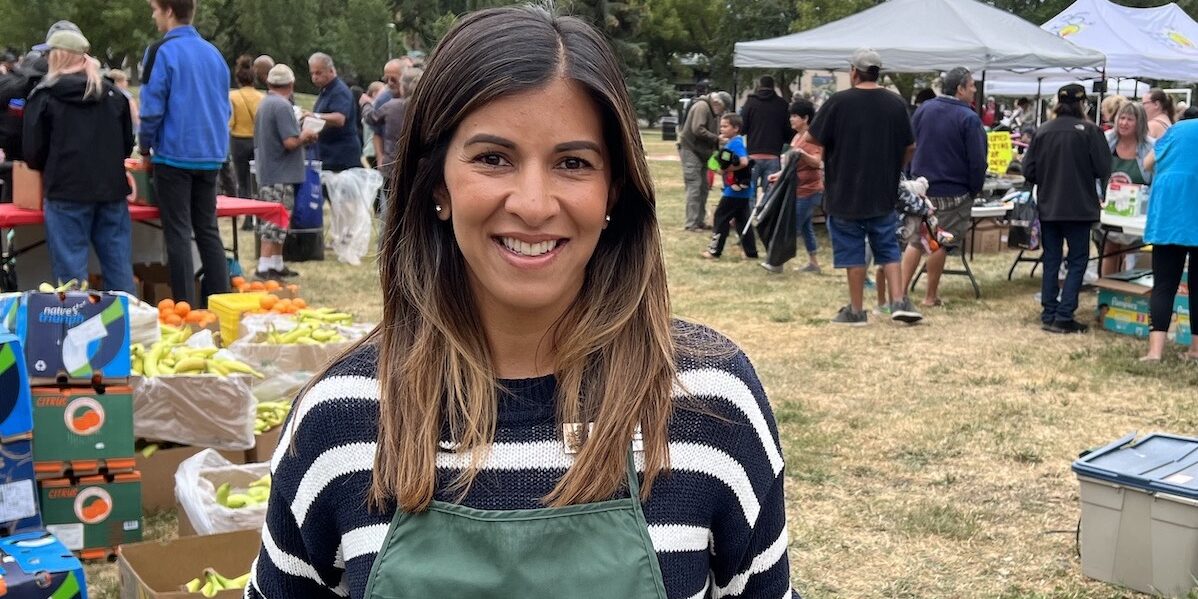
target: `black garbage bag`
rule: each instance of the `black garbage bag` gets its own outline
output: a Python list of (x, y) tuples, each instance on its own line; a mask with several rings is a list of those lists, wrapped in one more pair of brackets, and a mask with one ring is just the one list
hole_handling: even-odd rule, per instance
[(777, 181), (771, 186), (763, 199), (755, 208), (753, 216), (749, 221), (756, 226), (758, 235), (766, 247), (765, 262), (773, 266), (781, 266), (797, 255), (797, 234), (795, 196), (797, 183), (796, 170), (798, 161), (796, 156), (790, 156)]

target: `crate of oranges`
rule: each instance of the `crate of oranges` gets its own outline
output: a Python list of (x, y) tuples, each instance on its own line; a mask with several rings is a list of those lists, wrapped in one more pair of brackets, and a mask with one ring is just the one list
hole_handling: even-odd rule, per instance
[(300, 286), (296, 284), (285, 284), (277, 280), (253, 281), (247, 281), (244, 277), (236, 276), (231, 279), (231, 288), (241, 293), (254, 292), (266, 292), (274, 295), (279, 299), (294, 299), (299, 297)]
[(187, 301), (176, 302), (171, 299), (164, 299), (158, 303), (159, 323), (175, 327), (188, 325), (197, 330), (208, 329), (218, 333), (219, 327), (217, 315), (209, 310), (193, 309)]

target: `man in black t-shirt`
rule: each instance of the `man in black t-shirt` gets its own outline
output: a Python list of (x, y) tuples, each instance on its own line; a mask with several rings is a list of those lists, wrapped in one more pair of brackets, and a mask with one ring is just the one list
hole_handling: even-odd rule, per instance
[(806, 137), (824, 149), (825, 185), (825, 212), (834, 254), (834, 267), (846, 269), (851, 302), (838, 312), (832, 323), (859, 326), (868, 324), (868, 317), (862, 305), (867, 263), (867, 241), (877, 264), (883, 268), (893, 300), (890, 305), (892, 320), (912, 324), (923, 318), (914, 308), (901, 285), (900, 250), (897, 235), (898, 218), (896, 210), (900, 172), (914, 153), (914, 138), (905, 103), (895, 94), (878, 85), (882, 58), (873, 49), (859, 49), (853, 54), (850, 71), (851, 89), (836, 93), (822, 105)]

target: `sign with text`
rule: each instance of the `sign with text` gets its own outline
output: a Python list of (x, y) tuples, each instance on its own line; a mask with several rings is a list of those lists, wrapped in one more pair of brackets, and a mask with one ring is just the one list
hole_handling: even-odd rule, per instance
[(1013, 147), (1009, 132), (1003, 132), (991, 132), (987, 134), (988, 140), (988, 165), (987, 170), (1001, 175), (1006, 174), (1008, 167), (1014, 156)]

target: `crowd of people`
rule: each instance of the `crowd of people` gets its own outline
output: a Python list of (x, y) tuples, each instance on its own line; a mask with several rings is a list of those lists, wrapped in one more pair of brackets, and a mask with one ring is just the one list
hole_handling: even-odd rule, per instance
[[(1148, 224), (1143, 238), (1117, 233), (1103, 235), (1102, 275), (1114, 274), (1135, 263), (1124, 258), (1130, 249), (1152, 244), (1154, 281), (1151, 347), (1144, 360), (1160, 360), (1175, 297), (1188, 255), (1192, 287), (1198, 246), (1198, 169), (1189, 152), (1196, 125), (1176, 123), (1198, 116), (1198, 109), (1175, 105), (1167, 93), (1154, 88), (1138, 102), (1112, 95), (1093, 108), (1084, 86), (1070, 83), (1056, 92), (1052, 119), (1037, 128), (1030, 101), (1020, 97), (1009, 114), (990, 97), (978, 108), (977, 86), (970, 71), (960, 66), (941, 75), (941, 95), (927, 88), (916, 95), (911, 112), (899, 96), (878, 85), (883, 62), (877, 51), (861, 49), (850, 58), (850, 89), (834, 94), (817, 111), (810, 101), (798, 96), (787, 106), (770, 76), (762, 77), (738, 114), (731, 112), (729, 94), (700, 88), (684, 114), (679, 148), (686, 194), (686, 231), (714, 230), (702, 258), (719, 259), (731, 230), (737, 230), (745, 258), (757, 259), (758, 252), (749, 222), (790, 160), (796, 160), (794, 195), (796, 229), (808, 257), (800, 271), (820, 273), (812, 214), (823, 208), (835, 267), (846, 272), (849, 302), (832, 317), (832, 323), (859, 326), (870, 322), (864, 296), (870, 263), (876, 264), (877, 306), (871, 314), (910, 324), (921, 321), (925, 310), (945, 305), (938, 291), (948, 253), (965, 241), (975, 200), (984, 188), (988, 161), (987, 131), (1034, 132), (1019, 165), (1028, 188), (1036, 190), (1044, 272), (1063, 276), (1045, 276), (1040, 296), (1042, 329), (1052, 333), (1081, 333), (1089, 328), (1075, 317), (1092, 242), (1100, 238), (1096, 227), (1110, 184), (1142, 186), (1150, 201)], [(724, 189), (711, 226), (705, 223), (707, 193), (718, 173)], [(917, 306), (907, 294), (922, 264), (927, 274), (925, 295)], [(783, 272), (782, 264), (760, 263), (770, 273)], [(1182, 357), (1198, 358), (1198, 341)]]
[[(406, 101), (422, 72), (415, 60), (406, 57), (387, 62), (381, 82), (369, 94), (352, 88), (338, 74), (332, 56), (318, 52), (309, 57), (308, 74), (319, 94), (311, 112), (294, 106), (295, 73), (289, 65), (278, 64), (268, 55), (238, 57), (231, 72), (219, 50), (201, 36), (192, 24), (196, 0), (151, 0), (150, 15), (162, 37), (149, 46), (140, 65), (141, 86), (136, 98), (129, 88), (129, 74), (117, 68), (106, 69), (91, 54), (90, 42), (74, 23), (61, 20), (50, 27), (45, 41), (5, 67), (0, 83), (6, 105), (0, 147), (8, 159), (22, 160), (42, 175), (49, 258), (55, 280), (87, 280), (89, 242), (99, 260), (104, 288), (133, 292), (131, 223), (126, 200), (130, 193), (125, 162), (133, 152), (152, 176), (155, 202), (159, 209), (173, 297), (199, 307), (209, 295), (229, 291), (229, 266), (217, 224), (217, 194), (279, 202), (291, 211), (299, 186), (305, 182), (309, 160), (319, 161), (321, 170), (337, 172), (368, 165), (388, 174), (402, 126)], [(256, 227), (262, 246), (254, 277), (281, 280), (299, 275), (283, 262), (283, 243), (289, 227), (259, 220)], [(191, 242), (193, 238), (200, 262), (199, 289)]]

